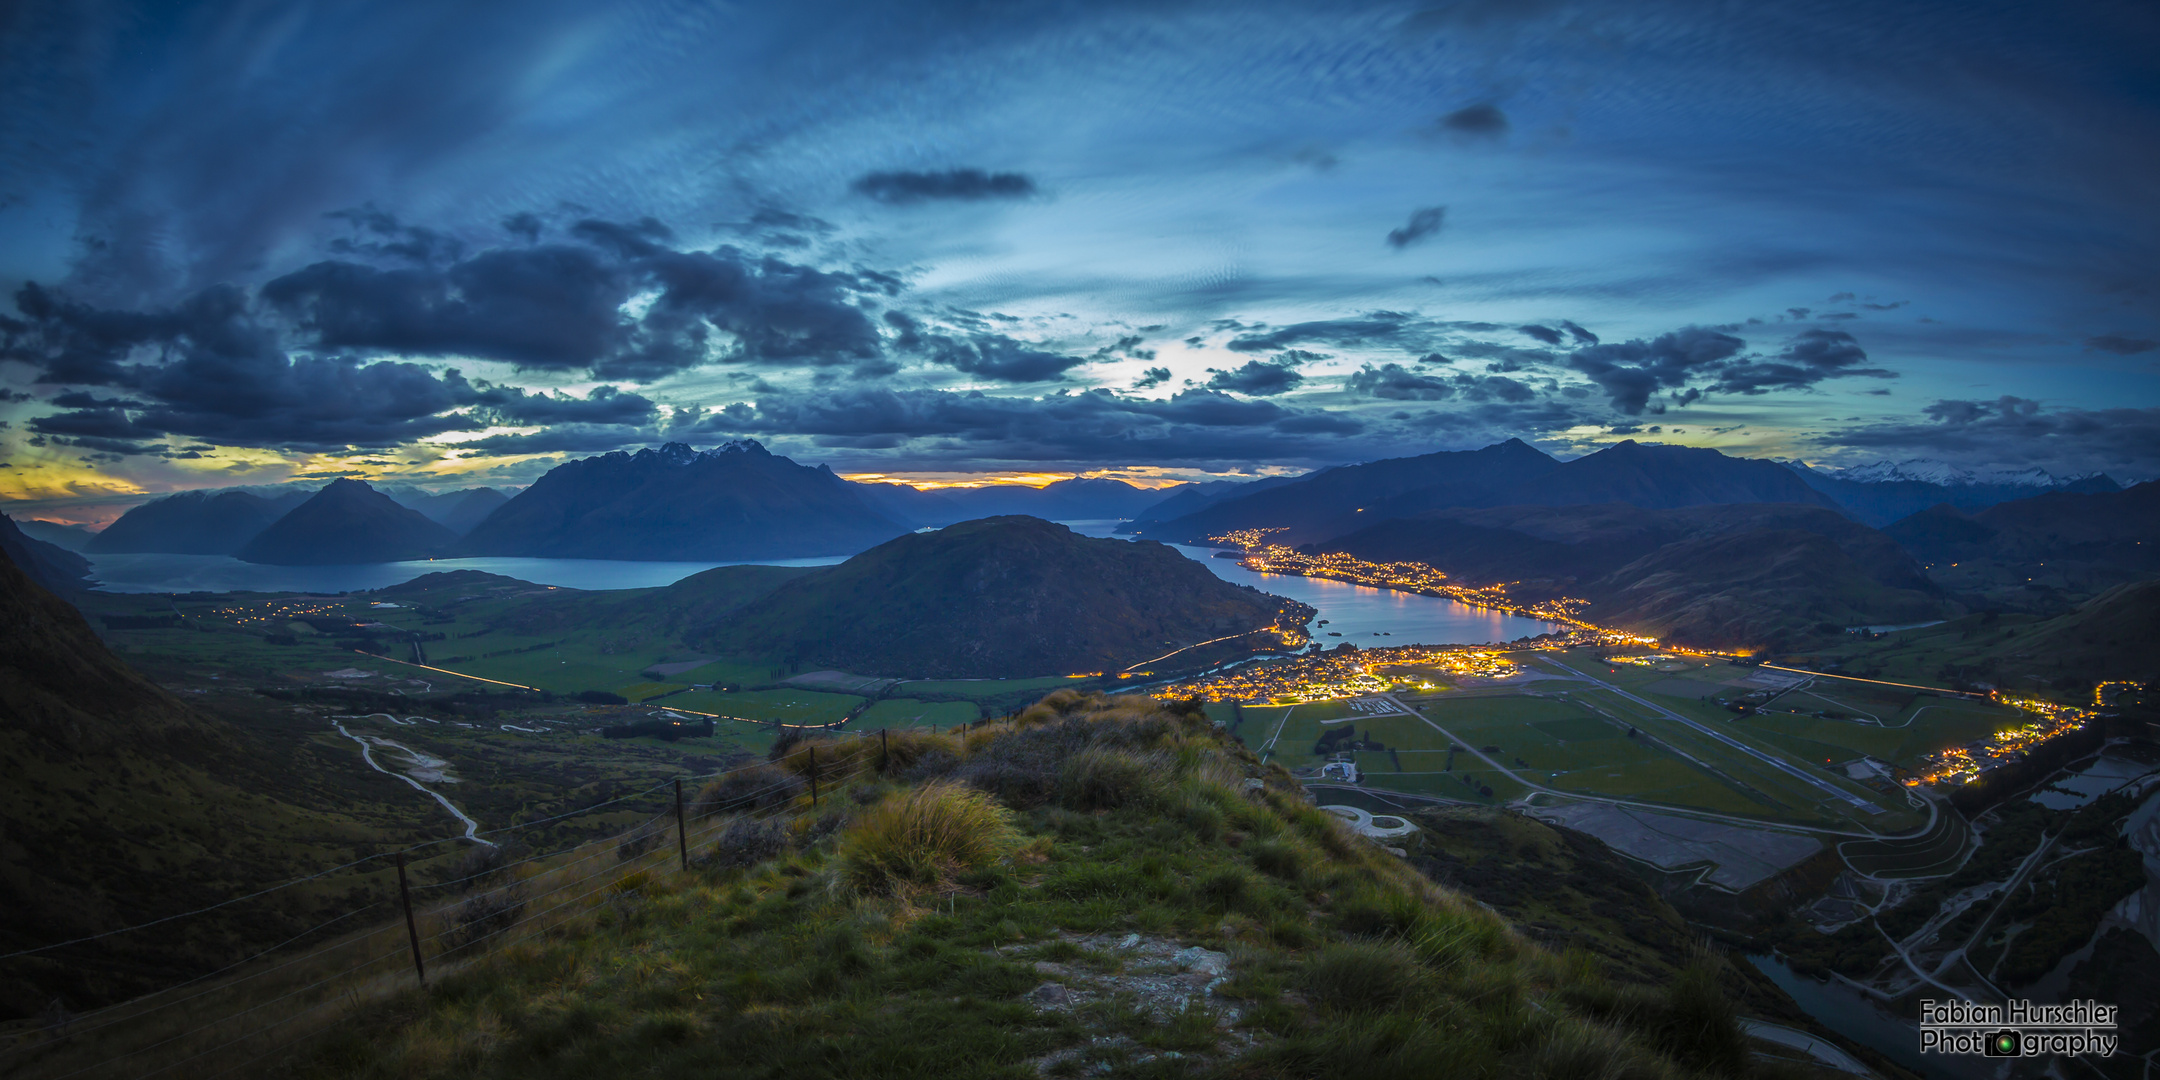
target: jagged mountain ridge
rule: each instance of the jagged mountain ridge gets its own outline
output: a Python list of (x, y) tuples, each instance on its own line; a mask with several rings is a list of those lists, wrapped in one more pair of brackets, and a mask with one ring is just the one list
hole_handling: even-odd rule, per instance
[(839, 564), (792, 579), (728, 615), (723, 622), (689, 637), (713, 651), (866, 674), (926, 678), (1004, 678), (1119, 670), (1179, 647), (1272, 625), (1286, 601), (1217, 579), (1207, 568), (1161, 544), (1081, 537), (1063, 526), (1031, 517), (1003, 516), (956, 524), (935, 532), (904, 535)]
[(1966, 511), (1977, 511), (1996, 504), (2027, 498), (2047, 490), (2080, 493), (2103, 493), (2121, 490), (2114, 480), (2101, 472), (2060, 479), (2037, 469), (2019, 473), (2003, 471), (1977, 473), (1938, 462), (1914, 461), (1895, 465), (1885, 462), (1843, 470), (1827, 470), (1794, 461), (1783, 463), (1812, 488), (1829, 496), (1853, 518), (1879, 528), (1937, 504), (1948, 504)]
[(673, 561), (702, 560), (723, 561), (853, 554), (911, 529), (878, 511), (860, 490), (822, 466), (813, 468), (770, 453), (754, 440), (741, 440), (702, 453), (678, 442), (632, 454), (617, 452), (560, 464), (492, 513), (455, 546), (456, 554)]

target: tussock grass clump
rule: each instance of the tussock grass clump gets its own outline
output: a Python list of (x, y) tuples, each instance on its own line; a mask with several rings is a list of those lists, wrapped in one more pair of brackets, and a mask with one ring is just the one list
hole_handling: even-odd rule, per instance
[(886, 895), (949, 883), (960, 872), (984, 867), (1013, 849), (1018, 839), (1011, 814), (985, 794), (941, 780), (895, 795), (864, 811), (843, 837), (836, 864), (841, 879), (849, 888), (865, 894)]
[(695, 798), (695, 812), (701, 817), (769, 809), (785, 806), (807, 791), (807, 783), (793, 772), (775, 765), (754, 765), (730, 773), (707, 785)]
[(1157, 793), (1155, 775), (1159, 768), (1131, 754), (1102, 747), (1089, 747), (1066, 759), (1057, 780), (1059, 799), (1065, 807), (1085, 811), (1110, 809), (1139, 804)]
[(1298, 975), (1298, 985), (1317, 1001), (1340, 1011), (1381, 1011), (1393, 1008), (1429, 986), (1430, 978), (1415, 956), (1398, 945), (1377, 943), (1342, 943), (1321, 948), (1306, 963)]
[(713, 869), (724, 871), (751, 867), (782, 854), (788, 847), (789, 824), (780, 818), (761, 820), (745, 816), (739, 816), (729, 820), (721, 829), (702, 861)]

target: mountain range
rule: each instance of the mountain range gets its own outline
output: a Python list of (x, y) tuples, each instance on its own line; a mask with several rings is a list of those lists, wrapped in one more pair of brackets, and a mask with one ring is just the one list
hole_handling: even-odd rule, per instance
[(1826, 508), (1781, 504), (1724, 504), (1660, 510), (1612, 503), (1590, 506), (1448, 509), (1385, 522), (1312, 546), (1376, 561), (1420, 561), (1473, 584), (1510, 583), (1521, 597), (1568, 595), (1590, 600), (1590, 621), (1634, 630), (1683, 644), (1729, 648), (1763, 645), (1832, 624), (1837, 627), (1922, 621), (1956, 613), (1956, 607), (1893, 539)]
[(1579, 505), (1619, 502), (1650, 509), (1726, 503), (1781, 503), (1835, 507), (1834, 503), (1773, 462), (1728, 457), (1710, 449), (1641, 444), (1630, 440), (1564, 463), (1514, 438), (1476, 451), (1446, 452), (1328, 469), (1259, 491), (1228, 498), (1140, 533), (1160, 539), (1192, 543), (1239, 529), (1278, 528), (1277, 542), (1304, 543), (1352, 531), (1365, 522), (1408, 516), (1437, 508), (1518, 505)]
[(1840, 470), (1826, 470), (1795, 461), (1785, 462), (1808, 486), (1832, 498), (1849, 516), (1878, 528), (1941, 503), (1974, 512), (1999, 503), (2030, 498), (2047, 492), (2102, 493), (2120, 490), (2120, 484), (2102, 473), (2061, 479), (2037, 469), (2018, 472), (1999, 470), (1974, 472), (1939, 462), (1914, 460), (1895, 464), (1884, 462)]
[[(1119, 671), (1193, 643), (1260, 630), (1282, 622), (1290, 602), (1221, 580), (1200, 564), (1161, 544), (1081, 537), (1063, 526), (1032, 517), (1002, 516), (956, 524), (939, 531), (904, 535), (838, 564), (795, 577), (688, 637), (692, 643), (720, 653), (871, 675), (922, 678), (1004, 678)], [(1288, 620), (1301, 625), (1311, 609)]]
[(632, 454), (617, 452), (559, 465), (492, 513), (454, 547), (455, 554), (568, 558), (725, 561), (853, 554), (913, 529), (879, 512), (859, 489), (824, 467), (811, 468), (772, 454), (754, 440), (741, 440), (702, 453), (678, 442)]
[(339, 478), (261, 531), (233, 554), (242, 561), (278, 565), (336, 565), (378, 563), (425, 557), (436, 553), (456, 539), (455, 533), (357, 479)]
[(0, 551), (29, 578), (45, 588), (57, 592), (66, 592), (90, 587), (91, 565), (83, 556), (52, 543), (27, 535), (12, 518), (0, 514)]

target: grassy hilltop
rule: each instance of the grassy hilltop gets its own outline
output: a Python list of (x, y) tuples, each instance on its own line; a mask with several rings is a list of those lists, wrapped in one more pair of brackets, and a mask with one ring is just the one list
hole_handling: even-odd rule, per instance
[[(248, 1027), (189, 1036), (224, 1049), (197, 1071), (305, 1077), (876, 1076), (1602, 1077), (1799, 1076), (1812, 1070), (1742, 1036), (1738, 1012), (1807, 1027), (1765, 982), (1692, 945), (1682, 922), (1596, 842), (1473, 810), (1428, 818), (1403, 859), (1354, 833), (1200, 714), (1142, 700), (1057, 692), (1017, 717), (958, 733), (794, 744), (696, 796), (690, 870), (678, 870), (672, 835), (647, 833), (482, 879), (464, 901), (421, 914), (433, 972), (424, 990), (399, 971), (403, 926), (385, 929), (388, 961), (354, 992), (337, 983), (247, 1017)], [(62, 1047), (25, 1075), (60, 1074), (111, 1048)], [(1535, 938), (1506, 920), (1534, 892)], [(1491, 891), (1495, 909), (1433, 879)]]

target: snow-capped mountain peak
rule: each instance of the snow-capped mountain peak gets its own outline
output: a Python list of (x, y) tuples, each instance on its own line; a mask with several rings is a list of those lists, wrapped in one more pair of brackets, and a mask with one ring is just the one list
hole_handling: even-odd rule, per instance
[(1879, 483), (1899, 481), (1919, 481), (1947, 486), (1990, 485), (2047, 488), (2058, 486), (2061, 481), (2038, 467), (2021, 470), (2001, 469), (1974, 470), (1931, 459), (1909, 459), (1894, 463), (1887, 460), (1841, 469), (1836, 474), (1839, 478), (1862, 483)]

